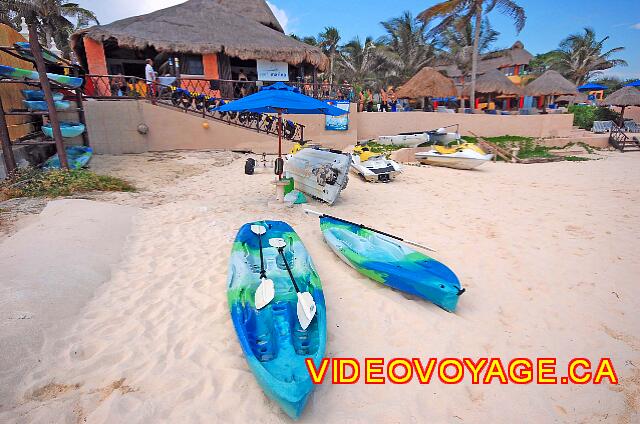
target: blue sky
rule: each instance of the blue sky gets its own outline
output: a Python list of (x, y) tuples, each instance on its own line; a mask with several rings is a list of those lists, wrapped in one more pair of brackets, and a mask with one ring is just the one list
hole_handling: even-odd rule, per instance
[[(611, 48), (621, 46), (627, 48), (618, 56), (628, 62), (630, 66), (615, 68), (607, 73), (625, 78), (640, 78), (640, 0), (516, 0), (527, 12), (527, 22), (523, 31), (517, 35), (512, 23), (496, 10), (489, 15), (490, 22), (501, 34), (495, 47), (507, 47), (517, 40), (521, 40), (527, 49), (534, 54), (548, 51), (557, 47), (559, 41), (571, 33), (577, 32), (587, 25), (593, 27), (598, 37), (611, 36), (606, 47)], [(332, 0), (321, 2), (302, 0), (268, 0), (276, 15), (287, 31), (300, 35), (316, 35), (326, 26), (337, 26), (345, 42), (358, 35), (363, 38), (369, 35), (376, 37), (382, 35), (383, 30), (379, 22), (400, 15), (405, 9), (415, 14), (437, 2), (436, 0)], [(102, 24), (118, 19), (147, 12), (182, 2), (184, 0), (109, 0), (81, 0), (80, 4), (96, 12)]]

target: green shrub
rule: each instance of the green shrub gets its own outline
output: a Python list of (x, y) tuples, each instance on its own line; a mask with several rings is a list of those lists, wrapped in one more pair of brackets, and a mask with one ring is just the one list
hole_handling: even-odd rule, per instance
[(16, 170), (10, 177), (0, 182), (0, 198), (33, 197), (53, 197), (66, 196), (78, 193), (93, 191), (135, 191), (134, 187), (126, 181), (110, 176), (99, 175), (87, 170), (44, 170), (29, 167)]
[(574, 113), (574, 125), (587, 130), (591, 130), (594, 121), (604, 121), (611, 120), (616, 121), (620, 119), (620, 114), (608, 108), (595, 106), (583, 105), (573, 105), (568, 108), (569, 113)]

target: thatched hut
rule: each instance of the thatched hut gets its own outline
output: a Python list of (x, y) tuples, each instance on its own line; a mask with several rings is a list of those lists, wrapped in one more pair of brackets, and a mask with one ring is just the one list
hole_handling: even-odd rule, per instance
[(452, 80), (446, 77), (432, 67), (424, 67), (415, 75), (398, 89), (396, 93), (398, 98), (406, 98), (417, 99), (427, 97), (449, 97), (457, 95), (456, 89)]
[(169, 67), (162, 70), (163, 62), (172, 63), (178, 58), (179, 72), (184, 76), (208, 79), (238, 79), (240, 71), (250, 79), (257, 79), (256, 60), (288, 63), (289, 79), (294, 81), (299, 76), (315, 74), (316, 70), (325, 70), (328, 60), (319, 48), (302, 43), (284, 34), (282, 28), (264, 0), (190, 0), (183, 3), (144, 15), (127, 18), (105, 25), (100, 25), (78, 31), (72, 35), (72, 45), (81, 63), (93, 74), (109, 75), (120, 74), (144, 77), (144, 61), (148, 58), (155, 59), (156, 70), (163, 74), (170, 71)]
[[(496, 69), (491, 69), (477, 78), (475, 89), (476, 93), (491, 94), (511, 96), (522, 95), (522, 89), (514, 84), (511, 80), (504, 75), (504, 73)], [(466, 84), (464, 88), (463, 92), (466, 96), (470, 94), (470, 84)]]
[(616, 106), (621, 107), (621, 119), (624, 120), (624, 116), (625, 108), (629, 106), (640, 106), (640, 90), (637, 89), (631, 86), (625, 86), (606, 97), (601, 103), (602, 105), (609, 106)]
[(548, 70), (525, 87), (525, 94), (531, 96), (549, 96), (574, 95), (577, 93), (577, 89), (576, 85), (566, 79), (559, 73), (553, 70)]

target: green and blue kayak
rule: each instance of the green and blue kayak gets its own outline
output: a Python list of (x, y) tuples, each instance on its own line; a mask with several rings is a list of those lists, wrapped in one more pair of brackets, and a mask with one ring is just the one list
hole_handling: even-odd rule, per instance
[(393, 288), (425, 299), (450, 312), (454, 312), (460, 295), (464, 292), (456, 275), (444, 264), (394, 239), (362, 227), (323, 215), (320, 219), (321, 230), (327, 243), (340, 258), (362, 274), (377, 282), (387, 285)]
[[(26, 59), (32, 61), (34, 60), (31, 50), (30, 43), (28, 42), (16, 42), (14, 44), (16, 48), (16, 52), (21, 56)], [(41, 49), (44, 61), (51, 64), (55, 64), (59, 63), (58, 58), (48, 50), (44, 49)]]
[[(326, 309), (321, 283), (310, 256), (298, 235), (287, 223), (279, 221), (262, 221), (242, 225), (233, 244), (230, 261), (227, 293), (231, 316), (239, 341), (250, 369), (267, 396), (279, 404), (288, 415), (295, 419), (300, 416), (314, 387), (305, 363), (305, 358), (311, 358), (318, 369), (325, 353), (326, 339)], [(270, 246), (268, 240), (272, 238), (282, 238), (287, 243), (283, 254), (301, 291), (309, 291), (316, 302), (316, 314), (306, 330), (302, 329), (297, 317), (297, 295), (287, 271), (285, 263), (276, 248)], [(259, 311), (255, 306), (255, 292), (261, 281), (260, 276), (261, 265), (259, 237), (251, 231), (251, 224), (266, 227), (266, 233), (262, 235), (263, 253), (267, 278), (273, 280), (275, 288), (275, 298)]]
[[(37, 71), (11, 67), (12, 66), (0, 65), (0, 77), (3, 77), (20, 81), (25, 80), (37, 82), (39, 78)], [(50, 73), (47, 73), (47, 77), (53, 82), (72, 88), (77, 88), (81, 86), (83, 82), (83, 78)]]
[[(92, 147), (82, 146), (70, 146), (65, 148), (65, 150), (67, 157), (67, 161), (70, 169), (77, 170), (87, 165), (92, 156), (93, 152)], [(43, 166), (44, 169), (59, 169), (61, 166), (58, 154), (56, 154), (48, 159)]]

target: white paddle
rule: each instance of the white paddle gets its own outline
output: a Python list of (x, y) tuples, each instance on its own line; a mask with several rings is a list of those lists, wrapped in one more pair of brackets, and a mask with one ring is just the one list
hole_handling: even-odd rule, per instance
[(269, 244), (277, 249), (283, 260), (287, 271), (297, 293), (298, 300), (297, 305), (297, 316), (301, 326), (305, 330), (307, 329), (314, 317), (316, 312), (316, 304), (310, 292), (301, 292), (294, 278), (284, 253), (284, 247), (287, 245), (283, 238), (273, 238), (269, 240)]
[(275, 291), (274, 282), (270, 279), (266, 278), (266, 271), (264, 266), (263, 251), (261, 236), (266, 233), (266, 228), (261, 225), (251, 225), (251, 231), (258, 236), (259, 243), (261, 267), (260, 272), (261, 283), (256, 290), (255, 295), (255, 306), (257, 310), (262, 308), (271, 302), (275, 296)]
[(349, 221), (333, 216), (320, 213), (309, 209), (305, 209), (304, 212), (309, 215), (315, 215), (321, 218), (325, 217), (349, 224), (375, 232), (383, 235), (403, 242), (414, 246), (422, 248), (429, 251), (435, 252), (436, 250), (433, 249), (420, 243), (404, 239), (394, 235), (360, 224)]

